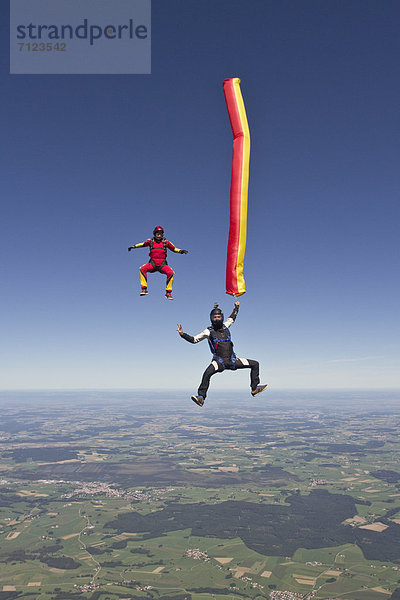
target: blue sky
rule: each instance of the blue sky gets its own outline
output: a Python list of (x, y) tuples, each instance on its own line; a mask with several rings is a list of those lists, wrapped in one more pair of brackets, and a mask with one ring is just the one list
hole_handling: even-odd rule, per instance
[[(66, 388), (179, 388), (194, 392), (211, 355), (205, 342), (192, 347), (177, 336), (176, 323), (181, 322), (186, 332), (196, 334), (208, 325), (208, 313), (217, 300), (228, 316), (234, 300), (224, 293), (232, 140), (222, 89), (223, 79), (239, 75), (251, 133), (251, 155), (245, 280), (247, 288), (232, 334), (237, 355), (260, 360), (262, 379), (273, 388), (400, 388), (399, 309), (399, 108), (400, 86), (398, 69), (400, 4), (396, 1), (316, 0), (293, 1), (243, 0), (152, 0), (152, 75), (9, 75), (8, 4), (1, 2), (1, 202), (0, 389)], [(148, 238), (156, 224), (164, 226), (167, 238), (190, 254), (169, 256), (169, 263), (176, 271), (173, 303), (164, 300), (164, 278), (157, 274), (149, 277), (149, 297), (139, 298), (138, 267), (148, 259), (145, 249), (127, 253), (127, 246)], [(213, 389), (247, 389), (248, 372), (218, 374), (212, 381)]]

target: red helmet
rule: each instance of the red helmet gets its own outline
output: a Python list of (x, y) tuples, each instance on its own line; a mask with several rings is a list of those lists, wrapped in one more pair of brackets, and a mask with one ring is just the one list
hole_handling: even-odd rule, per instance
[(154, 236), (157, 232), (161, 232), (164, 236), (164, 229), (160, 226), (156, 226), (154, 230), (153, 229), (153, 234)]

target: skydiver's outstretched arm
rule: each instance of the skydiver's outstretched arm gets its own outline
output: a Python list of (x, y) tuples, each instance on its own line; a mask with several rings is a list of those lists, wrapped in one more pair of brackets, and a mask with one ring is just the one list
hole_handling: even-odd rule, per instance
[(128, 251), (130, 251), (133, 249), (135, 249), (145, 247), (150, 245), (151, 240), (149, 239), (144, 242), (136, 244), (133, 245), (128, 247)]
[(184, 254), (188, 254), (188, 251), (183, 249), (180, 249), (174, 246), (171, 242), (167, 240), (166, 243), (167, 248), (172, 251), (176, 253)]
[(187, 341), (194, 344), (199, 342), (209, 337), (210, 333), (209, 329), (205, 329), (200, 333), (194, 336), (192, 336), (183, 332), (183, 330), (182, 325), (178, 323), (177, 326), (177, 330), (180, 336)]
[(228, 318), (224, 323), (224, 324), (226, 327), (230, 327), (236, 319), (239, 309), (240, 302), (238, 301), (236, 301), (234, 305), (234, 308), (232, 312)]

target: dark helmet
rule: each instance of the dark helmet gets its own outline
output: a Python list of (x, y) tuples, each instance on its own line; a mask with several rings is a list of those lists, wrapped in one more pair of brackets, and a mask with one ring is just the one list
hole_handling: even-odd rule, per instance
[[(213, 326), (213, 327), (218, 329), (222, 327), (224, 319), (224, 317), (223, 313), (219, 307), (218, 309), (218, 305), (219, 304), (215, 303), (213, 308), (210, 313), (210, 319)], [(221, 315), (221, 319), (216, 320), (214, 317), (216, 316), (214, 315)]]
[(153, 231), (153, 235), (154, 235), (158, 232), (161, 232), (164, 236), (164, 229), (160, 226), (156, 226)]

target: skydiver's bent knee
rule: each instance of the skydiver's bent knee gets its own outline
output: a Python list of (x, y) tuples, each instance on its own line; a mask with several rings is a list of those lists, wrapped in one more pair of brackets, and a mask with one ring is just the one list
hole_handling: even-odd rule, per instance
[(147, 287), (147, 273), (150, 272), (154, 272), (154, 270), (151, 264), (149, 263), (145, 263), (147, 264), (142, 265), (139, 270), (140, 276), (140, 281), (142, 288)]
[(253, 359), (237, 358), (236, 361), (236, 365), (237, 369), (246, 368), (250, 368), (250, 385), (252, 390), (256, 389), (260, 382), (259, 373), (259, 362)]
[(166, 275), (166, 290), (168, 291), (172, 291), (172, 287), (175, 273), (168, 265), (163, 265), (165, 266), (161, 267), (160, 272)]
[(212, 361), (212, 362), (203, 373), (202, 380), (198, 389), (198, 395), (206, 398), (207, 393), (212, 375), (219, 371), (219, 366), (216, 361)]
[(145, 263), (145, 264), (141, 266), (139, 270), (142, 275), (146, 276), (148, 272), (152, 272), (151, 273), (155, 271), (154, 267), (150, 264), (152, 263)]

